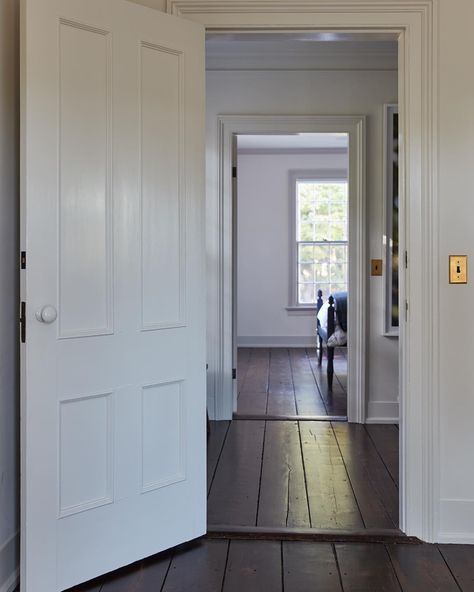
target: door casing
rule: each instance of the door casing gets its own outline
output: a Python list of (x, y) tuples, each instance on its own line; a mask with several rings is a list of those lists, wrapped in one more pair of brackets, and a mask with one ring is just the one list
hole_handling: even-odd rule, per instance
[(349, 138), (349, 276), (350, 294), (348, 320), (349, 325), (348, 338), (348, 418), (350, 422), (363, 423), (365, 419), (366, 336), (366, 219), (365, 164), (365, 116), (303, 116), (225, 115), (219, 117), (218, 168), (219, 173), (218, 200), (222, 204), (219, 231), (221, 235), (222, 255), (218, 281), (222, 288), (219, 292), (219, 308), (222, 312), (221, 330), (217, 336), (218, 348), (222, 353), (221, 364), (214, 376), (220, 381), (216, 392), (214, 413), (217, 420), (230, 420), (235, 409), (235, 383), (231, 370), (235, 363), (236, 253), (234, 239), (236, 210), (233, 198), (232, 166), (235, 155), (234, 139), (236, 135), (247, 134), (324, 133), (347, 133)]
[[(437, 266), (439, 255), (438, 226), (439, 222), (437, 162), (438, 116), (438, 22), (439, 0), (256, 0), (250, 3), (246, 0), (167, 0), (167, 12), (200, 22), (209, 32), (290, 31), (310, 31), (397, 34), (399, 42), (399, 98), (402, 159), (400, 163), (400, 250), (408, 253), (408, 266), (400, 275), (401, 308), (408, 311), (400, 326), (400, 527), (406, 533), (431, 542), (437, 541), (439, 530), (440, 498), (439, 492), (440, 452), (438, 443), (439, 409), (439, 371), (440, 349), (437, 333), (439, 304), (439, 273)], [(208, 353), (210, 375), (219, 384), (219, 359), (223, 354), (214, 346)], [(218, 278), (218, 269), (222, 262), (222, 247), (219, 253), (213, 253), (211, 274)], [(222, 311), (216, 306), (215, 326), (222, 331)], [(216, 298), (223, 285), (218, 283), (210, 297)]]

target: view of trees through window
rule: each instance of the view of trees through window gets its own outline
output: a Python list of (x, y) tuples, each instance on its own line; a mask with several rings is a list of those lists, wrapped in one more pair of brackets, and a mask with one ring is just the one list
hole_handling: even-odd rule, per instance
[(317, 290), (322, 289), (324, 299), (335, 292), (347, 290), (348, 276), (348, 185), (346, 181), (329, 182), (306, 180), (297, 180), (296, 194), (297, 198), (297, 227), (296, 231), (297, 249), (297, 285), (298, 304), (315, 304), (317, 297)]

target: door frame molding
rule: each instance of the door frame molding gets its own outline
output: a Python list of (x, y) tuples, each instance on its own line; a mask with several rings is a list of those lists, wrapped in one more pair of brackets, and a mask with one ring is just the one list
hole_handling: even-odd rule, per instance
[(439, 535), (440, 494), (439, 479), (440, 466), (439, 435), (439, 275), (438, 138), (438, 0), (167, 0), (167, 12), (199, 22), (209, 31), (219, 32), (259, 30), (297, 31), (302, 30), (348, 31), (362, 33), (396, 33), (399, 37), (399, 97), (402, 158), (400, 163), (401, 185), (400, 191), (401, 249), (408, 252), (408, 268), (400, 273), (400, 290), (409, 306), (409, 315), (401, 320), (400, 337), (400, 526), (404, 532), (427, 541), (436, 541)]
[(351, 422), (361, 423), (365, 422), (366, 394), (366, 288), (367, 284), (366, 259), (365, 123), (365, 116), (353, 115), (334, 116), (268, 115), (225, 115), (218, 117), (218, 176), (217, 191), (219, 208), (218, 243), (220, 247), (218, 259), (217, 281), (220, 288), (218, 295), (218, 309), (220, 313), (216, 342), (216, 351), (220, 354), (215, 361), (215, 417), (222, 419), (231, 419), (235, 408), (232, 368), (235, 363), (233, 356), (235, 293), (235, 268), (233, 264), (234, 204), (232, 171), (233, 153), (233, 140), (236, 135), (253, 134), (318, 133), (339, 132), (349, 134), (348, 170), (349, 180), (349, 279), (350, 293), (356, 296), (349, 299), (348, 312), (348, 335), (348, 417)]

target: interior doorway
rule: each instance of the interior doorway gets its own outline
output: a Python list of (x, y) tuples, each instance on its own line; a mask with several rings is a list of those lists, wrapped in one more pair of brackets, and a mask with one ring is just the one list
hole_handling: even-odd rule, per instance
[[(255, 42), (284, 62), (282, 69), (261, 62), (250, 68), (248, 60), (257, 54), (255, 50), (232, 56), (234, 67), (225, 70), (222, 50), (208, 73), (208, 119), (216, 121), (217, 143), (222, 268), (220, 279), (222, 337), (219, 361), (236, 370), (234, 381), (224, 368), (217, 383), (221, 402), (216, 401), (217, 418), (231, 420), (212, 423), (208, 473), (208, 523), (211, 530), (224, 527), (255, 528), (297, 528), (367, 530), (382, 528), (398, 532), (399, 516), (398, 407), (370, 397), (369, 389), (374, 387), (370, 367), (377, 367), (381, 339), (390, 340), (394, 363), (390, 375), (398, 375), (398, 342), (384, 335), (383, 278), (369, 276), (368, 259), (384, 256), (384, 104), (397, 102), (397, 44), (393, 38), (386, 40), (393, 53), (384, 56), (392, 65), (380, 73), (373, 63), (366, 70), (336, 69), (334, 62), (293, 72), (284, 53), (285, 41), (298, 44), (304, 36), (274, 34), (258, 36)], [(327, 372), (327, 332), (324, 338), (322, 366), (318, 365), (317, 307), (328, 307), (331, 295), (347, 292), (347, 341), (347, 357), (336, 355), (331, 380)], [(332, 236), (329, 189), (340, 197), (342, 183), (347, 183), (347, 236)], [(338, 163), (336, 146), (309, 146), (319, 135), (347, 140)], [(305, 146), (285, 170), (284, 145), (307, 142)], [(281, 268), (286, 270), (283, 301), (271, 281)], [(306, 328), (301, 332), (280, 330), (278, 314), (289, 324), (295, 319)], [(276, 203), (276, 190), (269, 181), (283, 177), (284, 207)], [(333, 43), (330, 51), (320, 43), (325, 60), (342, 57)], [(344, 261), (347, 265), (347, 278), (331, 278), (331, 266), (340, 271)], [(398, 397), (398, 380), (389, 387), (395, 401)], [(269, 169), (270, 156), (280, 160), (273, 170)], [(246, 161), (253, 174), (241, 177)], [(344, 47), (357, 55), (357, 43)], [(247, 33), (240, 45), (251, 42), (252, 34)], [(323, 156), (321, 148), (326, 148), (324, 165), (315, 161)], [(299, 106), (278, 116), (289, 105)], [(287, 222), (278, 223), (284, 209)], [(277, 242), (284, 244), (281, 252), (274, 247)], [(323, 330), (327, 330), (327, 321), (319, 320)], [(280, 139), (281, 145), (264, 146)]]
[(347, 306), (349, 282), (349, 137), (347, 133), (302, 133), (237, 135), (235, 145), (237, 151), (234, 188), (234, 328), (234, 365), (238, 372), (233, 395), (237, 397), (235, 418), (272, 417), (282, 419), (299, 417), (343, 420), (347, 418)]

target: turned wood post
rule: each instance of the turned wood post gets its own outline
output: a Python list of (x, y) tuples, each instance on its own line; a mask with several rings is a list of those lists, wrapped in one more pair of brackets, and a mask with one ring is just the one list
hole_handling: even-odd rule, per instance
[[(318, 355), (318, 363), (319, 367), (322, 363), (323, 349), (323, 341), (321, 336), (318, 331), (320, 324), (319, 320), (317, 318), (317, 323)], [(323, 294), (320, 288), (317, 293), (316, 314), (318, 314), (320, 310), (323, 305), (323, 297), (322, 299)]]
[[(328, 300), (329, 304), (328, 313), (328, 339), (334, 334), (335, 328), (335, 312), (334, 299), (332, 295), (330, 295)], [(328, 386), (329, 390), (332, 390), (333, 377), (334, 371), (334, 367), (333, 363), (334, 357), (334, 347), (327, 347), (327, 359), (328, 357), (327, 372)]]

